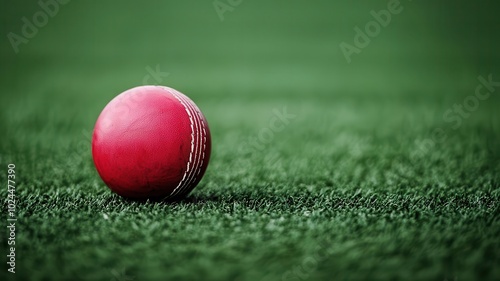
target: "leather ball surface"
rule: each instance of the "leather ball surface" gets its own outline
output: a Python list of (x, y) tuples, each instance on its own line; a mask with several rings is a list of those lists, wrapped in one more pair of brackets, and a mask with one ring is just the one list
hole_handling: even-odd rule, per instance
[(123, 92), (107, 104), (98, 118), (92, 135), (92, 154), (95, 166), (102, 179), (111, 190), (124, 197), (136, 199), (155, 199), (178, 198), (187, 195), (200, 181), (208, 165), (211, 149), (211, 139), (207, 121), (196, 105), (186, 96), (172, 88), (160, 86), (141, 86)]

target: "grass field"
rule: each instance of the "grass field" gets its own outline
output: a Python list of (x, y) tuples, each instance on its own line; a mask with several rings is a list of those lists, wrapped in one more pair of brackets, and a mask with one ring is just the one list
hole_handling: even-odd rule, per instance
[[(64, 5), (15, 52), (7, 34), (22, 34), (23, 16), (30, 20), (42, 9), (35, 1), (7, 1), (1, 11), (1, 49), (0, 174), (3, 223), (0, 235), (0, 251), (6, 263), (9, 252), (7, 164), (15, 163), (16, 181), (15, 275), (4, 262), (0, 280), (296, 280), (500, 280), (500, 87), (482, 87), (483, 99), (474, 98), (481, 77), (500, 82), (500, 66), (497, 5), (485, 0), (480, 8), (466, 1), (401, 1), (402, 10), (348, 63), (339, 46), (343, 41), (353, 45), (356, 25), (362, 27), (373, 19), (369, 11), (387, 9), (387, 1), (244, 1), (219, 15), (211, 1), (71, 1)], [(112, 194), (97, 175), (90, 152), (90, 137), (95, 120), (105, 105), (119, 92), (145, 83), (169, 85), (192, 97), (207, 117), (212, 132), (213, 148), (211, 162), (201, 184), (181, 202), (133, 202)], [(281, 131), (272, 130), (269, 121), (286, 111), (288, 116)], [(456, 105), (462, 105), (466, 114), (456, 113)]]

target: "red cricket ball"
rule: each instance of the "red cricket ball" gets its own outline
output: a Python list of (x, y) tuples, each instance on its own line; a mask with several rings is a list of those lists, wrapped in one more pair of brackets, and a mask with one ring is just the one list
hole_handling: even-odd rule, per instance
[(108, 187), (116, 193), (124, 197), (136, 199), (154, 199), (179, 198), (188, 194), (200, 181), (208, 165), (211, 149), (211, 139), (207, 121), (197, 106), (186, 96), (172, 88), (160, 86), (141, 86), (125, 91), (108, 103), (99, 116), (95, 125), (92, 140), (92, 152), (94, 163), (99, 174)]

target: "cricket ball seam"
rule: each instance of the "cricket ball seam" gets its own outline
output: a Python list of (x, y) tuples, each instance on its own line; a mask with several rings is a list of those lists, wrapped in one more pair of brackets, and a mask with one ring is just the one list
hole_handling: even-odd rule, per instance
[(199, 165), (200, 157), (200, 149), (201, 151), (199, 128), (202, 126), (198, 123), (202, 123), (201, 122), (194, 113), (194, 110), (192, 105), (183, 95), (178, 93), (179, 92), (173, 92), (182, 100), (183, 100), (190, 112), (193, 117), (194, 122), (195, 134), (196, 138), (195, 139), (195, 145), (193, 165), (191, 169), (188, 177), (184, 185), (179, 188), (177, 192), (173, 194), (174, 196), (182, 194), (186, 188), (189, 188), (193, 181), (195, 177), (195, 173), (196, 169)]
[(206, 135), (205, 122), (202, 117), (200, 112), (196, 105), (188, 98), (184, 95), (178, 92), (173, 89), (170, 90), (184, 101), (188, 108), (191, 109), (191, 113), (195, 116), (196, 132), (198, 153), (195, 153), (195, 165), (193, 165), (189, 178), (184, 186), (181, 187), (176, 193), (172, 193), (172, 195), (181, 195), (189, 191), (193, 184), (198, 178), (201, 172), (205, 159), (206, 139)]
[(178, 189), (183, 185), (185, 184), (186, 175), (190, 172), (190, 165), (192, 161), (193, 157), (194, 148), (195, 144), (194, 143), (195, 135), (193, 118), (187, 107), (179, 97), (179, 96), (166, 89), (169, 93), (177, 99), (183, 106), (185, 110), (188, 115), (190, 121), (191, 133), (191, 147), (188, 161), (186, 170), (184, 173), (183, 177), (176, 187), (170, 194), (168, 197), (172, 196), (176, 191)]
[(174, 196), (181, 195), (191, 190), (193, 183), (197, 180), (203, 166), (205, 159), (206, 139), (206, 134), (205, 123), (201, 116), (199, 111), (192, 101), (184, 95), (173, 89), (165, 87), (171, 94), (176, 96), (176, 97), (184, 102), (183, 104), (187, 107), (194, 119), (196, 137), (195, 141), (197, 145), (193, 148), (195, 149), (193, 165), (188, 176), (183, 185), (173, 192), (172, 192), (170, 196)]

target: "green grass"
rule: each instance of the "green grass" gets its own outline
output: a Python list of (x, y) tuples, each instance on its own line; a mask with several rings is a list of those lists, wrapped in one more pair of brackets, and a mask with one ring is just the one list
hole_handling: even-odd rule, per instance
[[(370, 21), (370, 10), (385, 7), (369, 1), (355, 7), (348, 3), (334, 4), (325, 0), (316, 3), (245, 1), (220, 22), (210, 2), (187, 1), (173, 5), (163, 1), (114, 3), (69, 2), (16, 56), (6, 40), (1, 44), (0, 179), (0, 196), (6, 199), (7, 163), (16, 163), (17, 188), (16, 276), (1, 270), (0, 280), (453, 280), (498, 280), (500, 276), (500, 160), (499, 88), (454, 130), (442, 117), (445, 111), (474, 93), (478, 76), (491, 74), (500, 81), (499, 58), (493, 51), (499, 42), (489, 40), (493, 8), (480, 10), (482, 34), (469, 25), (457, 28), (462, 19), (458, 14), (440, 12), (432, 2), (404, 2), (406, 9), (348, 65), (338, 48), (340, 42), (353, 40), (353, 27)], [(100, 110), (119, 92), (142, 83), (148, 68), (158, 66), (170, 75), (160, 82), (186, 93), (199, 105), (209, 121), (213, 140), (213, 156), (204, 179), (188, 198), (179, 202), (132, 202), (111, 193), (98, 176), (91, 159), (89, 135)], [(36, 4), (10, 5), (2, 14), (2, 34), (21, 30), (20, 18), (38, 11)], [(284, 108), (295, 117), (268, 142), (252, 145), (277, 111)], [(7, 255), (7, 230), (0, 232), (0, 253)], [(432, 136), (435, 128), (444, 129), (444, 139)], [(473, 38), (490, 45), (478, 51)], [(431, 140), (435, 143), (422, 150), (421, 143)]]

